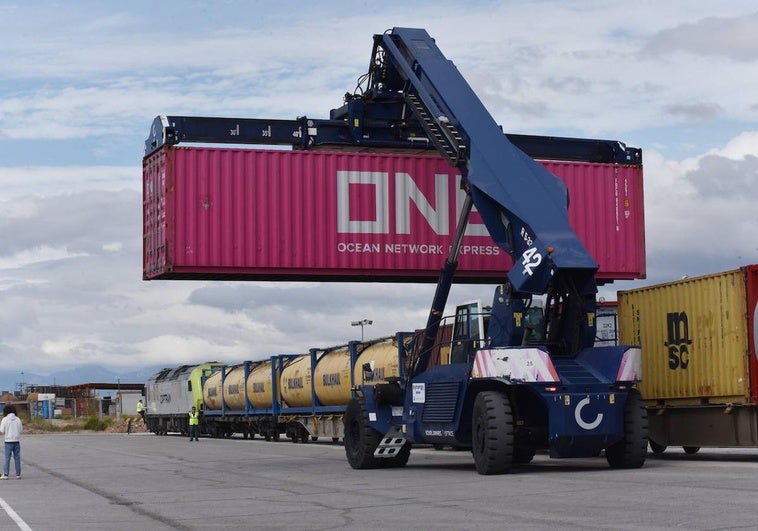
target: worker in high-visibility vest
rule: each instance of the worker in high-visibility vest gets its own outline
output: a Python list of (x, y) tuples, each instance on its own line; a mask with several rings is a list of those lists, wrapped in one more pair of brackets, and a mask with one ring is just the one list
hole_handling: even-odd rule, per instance
[(140, 416), (144, 424), (145, 419), (145, 415), (143, 403), (141, 399), (137, 402), (136, 410), (137, 412)]
[(199, 413), (194, 405), (189, 412), (189, 431), (190, 441), (198, 441), (199, 423)]

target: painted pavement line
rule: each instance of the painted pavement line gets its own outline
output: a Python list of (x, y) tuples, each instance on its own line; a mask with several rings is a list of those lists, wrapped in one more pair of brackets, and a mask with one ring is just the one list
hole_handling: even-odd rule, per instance
[(7, 503), (4, 499), (0, 497), (0, 505), (10, 517), (17, 525), (22, 531), (32, 531), (32, 529)]

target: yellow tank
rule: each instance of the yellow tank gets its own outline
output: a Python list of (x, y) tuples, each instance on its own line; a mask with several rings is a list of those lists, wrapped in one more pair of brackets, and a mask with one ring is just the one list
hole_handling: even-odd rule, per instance
[(240, 364), (227, 369), (226, 377), (224, 378), (223, 389), (224, 393), (223, 398), (227, 408), (234, 410), (245, 410), (245, 368), (244, 364)]
[[(385, 381), (389, 377), (400, 377), (398, 354), (398, 346), (392, 341), (385, 341), (385, 342), (374, 344), (362, 351), (357, 360), (354, 369), (354, 379), (355, 385), (368, 384)], [(364, 379), (362, 365), (373, 362), (373, 371)]]
[(215, 372), (207, 378), (203, 386), (203, 398), (206, 410), (218, 410), (222, 409), (221, 370)]
[(283, 369), (280, 378), (280, 385), (282, 397), (289, 407), (301, 407), (310, 406), (312, 401), (311, 388), (311, 372), (310, 368), (311, 360), (310, 355), (302, 355), (294, 359), (287, 367)]
[(348, 348), (344, 347), (324, 354), (318, 361), (314, 373), (314, 384), (316, 395), (322, 405), (345, 405), (350, 401), (351, 395), (350, 364), (350, 354)]
[(267, 361), (260, 364), (251, 371), (248, 377), (247, 386), (248, 397), (250, 401), (255, 408), (271, 408), (273, 402), (271, 381), (272, 377), (271, 362)]

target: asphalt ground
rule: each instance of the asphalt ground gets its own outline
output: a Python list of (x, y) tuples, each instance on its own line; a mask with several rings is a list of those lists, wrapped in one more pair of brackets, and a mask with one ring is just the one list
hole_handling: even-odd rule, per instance
[(642, 470), (611, 470), (603, 457), (577, 460), (552, 460), (538, 453), (533, 462), (502, 476), (479, 476), (469, 452), (415, 448), (405, 469), (359, 471), (349, 468), (341, 445), (328, 442), (301, 444), (239, 439), (206, 439), (194, 443), (178, 435), (77, 433), (26, 435), (22, 443), (22, 478), (0, 482), (0, 530), (42, 530), (295, 529), (393, 529), (644, 530), (667, 529), (713, 530), (758, 528), (755, 506), (758, 495), (758, 449), (704, 449), (692, 456), (674, 448), (659, 456), (650, 456)]

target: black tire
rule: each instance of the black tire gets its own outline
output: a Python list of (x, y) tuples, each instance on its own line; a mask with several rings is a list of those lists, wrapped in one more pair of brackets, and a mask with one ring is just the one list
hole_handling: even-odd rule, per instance
[(474, 402), (472, 418), (472, 450), (478, 474), (486, 475), (501, 474), (510, 471), (513, 462), (514, 440), (514, 432), (511, 403), (508, 397), (503, 393), (496, 391), (483, 391), (478, 394)]
[(332, 442), (334, 443), (338, 443), (339, 441), (339, 437), (332, 437)]
[(515, 447), (513, 452), (513, 456), (512, 460), (513, 464), (527, 464), (531, 462), (535, 456), (536, 450), (531, 447)]
[(657, 443), (651, 439), (649, 439), (649, 443), (651, 451), (656, 455), (662, 454), (667, 449), (667, 445), (662, 445)]
[(370, 426), (364, 398), (352, 398), (347, 407), (344, 418), (344, 443), (347, 459), (351, 467), (355, 469), (371, 469), (381, 467), (380, 460), (374, 457), (374, 453), (381, 440), (381, 434)]
[(611, 468), (638, 468), (643, 466), (647, 455), (648, 437), (648, 422), (646, 408), (642, 397), (638, 390), (632, 389), (628, 394), (624, 409), (624, 438), (606, 449), (606, 458)]
[(697, 453), (700, 449), (700, 447), (694, 446), (683, 446), (683, 449), (685, 453), (689, 455), (693, 455)]

